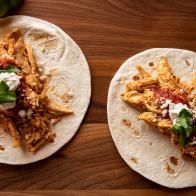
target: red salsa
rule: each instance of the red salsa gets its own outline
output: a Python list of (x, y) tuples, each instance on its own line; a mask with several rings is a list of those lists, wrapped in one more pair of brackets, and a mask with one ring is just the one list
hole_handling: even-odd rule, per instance
[(6, 57), (8, 56), (4, 57), (0, 57), (0, 68), (1, 68), (5, 69), (7, 66), (15, 64), (15, 62), (14, 58), (10, 57)]
[(157, 87), (152, 87), (151, 89), (154, 93), (156, 98), (161, 102), (161, 99), (170, 99), (173, 103), (177, 104), (178, 103), (188, 104), (187, 100), (184, 94), (180, 94), (175, 91), (176, 90), (172, 90), (168, 88), (166, 88), (162, 89)]

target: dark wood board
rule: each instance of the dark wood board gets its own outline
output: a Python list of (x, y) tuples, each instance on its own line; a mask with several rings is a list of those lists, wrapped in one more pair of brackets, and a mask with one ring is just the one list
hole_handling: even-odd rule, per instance
[(109, 84), (113, 76), (120, 66), (126, 59), (135, 54), (149, 48), (162, 47), (187, 49), (196, 51), (196, 0), (86, 0), (26, 0), (19, 10), (12, 13), (17, 14), (27, 15), (40, 18), (56, 24), (60, 27), (74, 39), (81, 48), (87, 59), (90, 67), (92, 78), (92, 99), (89, 109), (81, 127), (75, 137), (63, 148), (48, 159), (33, 164), (22, 166), (18, 166), (0, 165), (0, 183), (1, 195), (9, 196), (14, 194), (19, 195), (110, 195), (160, 195), (171, 194), (192, 195), (196, 194), (196, 190), (192, 188), (180, 190), (171, 190), (158, 185), (146, 179), (129, 168), (120, 157), (110, 135), (107, 123), (107, 113), (106, 109), (107, 101), (107, 95)]

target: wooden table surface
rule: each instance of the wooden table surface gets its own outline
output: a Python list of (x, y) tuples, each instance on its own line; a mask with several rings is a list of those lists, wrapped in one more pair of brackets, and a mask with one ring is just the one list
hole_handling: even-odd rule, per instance
[(196, 194), (196, 189), (192, 188), (180, 190), (171, 190), (158, 185), (146, 179), (129, 168), (121, 158), (112, 140), (107, 124), (106, 105), (107, 95), (109, 84), (114, 74), (125, 60), (129, 57), (148, 48), (167, 47), (188, 49), (194, 51), (196, 50), (196, 0), (82, 0), (26, 0), (19, 10), (13, 13), (34, 16), (49, 21), (59, 26), (73, 38), (79, 45), (83, 51), (89, 63), (92, 77), (92, 99), (89, 109), (81, 127), (73, 140), (48, 159), (33, 164), (22, 166), (18, 166), (0, 165), (0, 183), (1, 195), (40, 195), (44, 194), (49, 195), (128, 195), (160, 195), (171, 194), (192, 195)]

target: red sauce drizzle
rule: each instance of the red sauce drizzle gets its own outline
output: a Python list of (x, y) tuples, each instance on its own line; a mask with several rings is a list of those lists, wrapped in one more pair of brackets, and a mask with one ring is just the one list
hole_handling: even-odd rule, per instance
[(154, 93), (156, 98), (161, 102), (161, 98), (168, 99), (170, 99), (173, 103), (177, 104), (178, 103), (188, 104), (188, 102), (184, 94), (180, 94), (176, 92), (175, 91), (168, 88), (160, 89), (162, 88), (156, 87), (152, 87), (151, 89)]
[(14, 65), (15, 63), (15, 62), (14, 58), (5, 57), (4, 59), (4, 57), (0, 57), (0, 68), (1, 68), (5, 69), (8, 65)]

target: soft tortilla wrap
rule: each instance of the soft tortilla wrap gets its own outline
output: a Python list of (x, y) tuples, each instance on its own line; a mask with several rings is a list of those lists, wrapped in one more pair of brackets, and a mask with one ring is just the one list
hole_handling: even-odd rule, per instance
[[(12, 16), (0, 20), (0, 35), (13, 28), (19, 28), (23, 35), (26, 44), (32, 46), (37, 63), (43, 70), (43, 74), (51, 74), (51, 79), (49, 85), (52, 90), (47, 95), (52, 99), (70, 107), (73, 112), (74, 113), (66, 116), (51, 129), (57, 134), (54, 142), (46, 145), (34, 154), (26, 152), (20, 148), (12, 148), (12, 138), (7, 134), (1, 135), (0, 140), (0, 144), (6, 149), (1, 151), (0, 152), (0, 162), (10, 164), (25, 164), (34, 162), (45, 158), (53, 154), (69, 141), (74, 135), (78, 129), (82, 121), (88, 107), (90, 101), (91, 87), (90, 74), (88, 64), (82, 52), (76, 43), (64, 32), (56, 26), (48, 22), (28, 16)], [(71, 99), (65, 104), (61, 98), (66, 93), (72, 94)]]
[(190, 187), (196, 185), (196, 161), (190, 160), (184, 160), (181, 156), (179, 148), (170, 142), (168, 137), (155, 130), (143, 121), (139, 121), (137, 117), (139, 113), (138, 111), (121, 100), (120, 96), (125, 87), (125, 83), (131, 79), (137, 72), (135, 65), (141, 65), (152, 74), (154, 72), (153, 67), (149, 66), (149, 63), (156, 65), (158, 60), (162, 56), (166, 56), (174, 71), (175, 75), (179, 76), (181, 80), (190, 82), (195, 75), (194, 74), (196, 66), (196, 53), (186, 50), (176, 49), (158, 48), (156, 49), (151, 49), (138, 54), (128, 59), (120, 68), (115, 75), (111, 82), (108, 95), (108, 101), (107, 110), (109, 126), (113, 140), (121, 156), (131, 168), (145, 177), (159, 184), (167, 187), (176, 188)]

